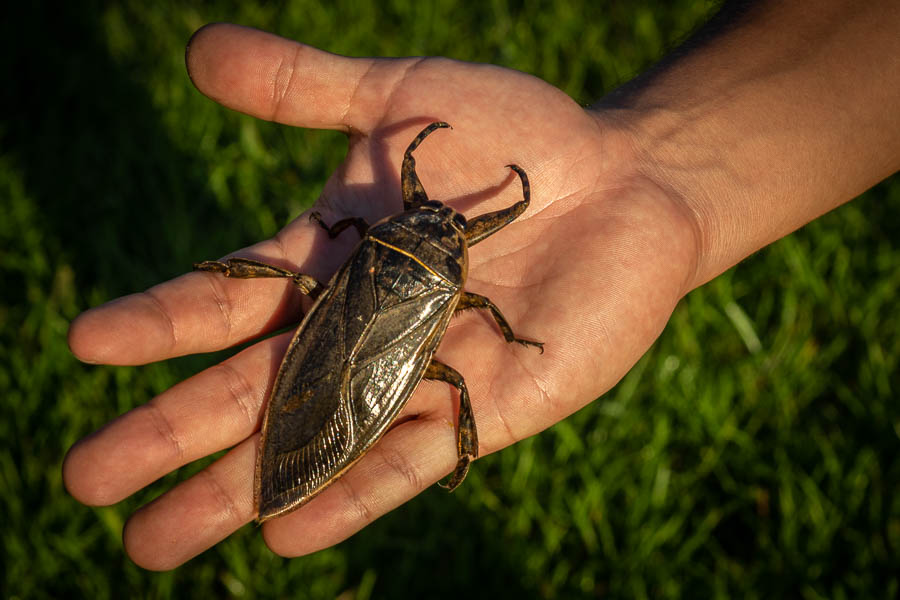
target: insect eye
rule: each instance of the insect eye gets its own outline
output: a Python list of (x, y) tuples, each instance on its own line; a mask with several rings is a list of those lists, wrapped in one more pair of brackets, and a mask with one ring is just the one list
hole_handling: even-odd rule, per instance
[(466, 226), (467, 222), (465, 217), (461, 213), (456, 213), (453, 218), (455, 224), (463, 230)]

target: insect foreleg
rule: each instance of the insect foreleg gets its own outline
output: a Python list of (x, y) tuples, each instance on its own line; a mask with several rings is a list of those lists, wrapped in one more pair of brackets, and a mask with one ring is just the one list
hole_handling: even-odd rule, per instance
[(194, 264), (194, 270), (199, 271), (219, 273), (226, 277), (235, 278), (290, 278), (300, 289), (304, 294), (315, 296), (324, 288), (317, 280), (310, 276), (245, 258), (234, 257), (223, 261), (205, 261)]
[(543, 343), (517, 338), (513, 332), (511, 327), (496, 305), (487, 297), (475, 293), (464, 292), (460, 298), (456, 308), (456, 312), (474, 308), (489, 309), (495, 321), (501, 330), (506, 341), (510, 343), (515, 342), (527, 346), (534, 346), (539, 348), (543, 354)]
[(518, 174), (523, 186), (523, 200), (516, 203), (505, 209), (484, 214), (469, 220), (466, 226), (466, 237), (469, 248), (500, 230), (521, 215), (528, 208), (530, 201), (530, 185), (527, 175), (523, 169), (516, 165), (512, 164), (507, 166)]
[(365, 236), (369, 226), (367, 222), (362, 217), (351, 217), (340, 220), (330, 226), (325, 223), (318, 212), (312, 212), (309, 217), (310, 221), (316, 221), (322, 228), (326, 230), (330, 238), (333, 239), (343, 231), (351, 226), (355, 227), (358, 233), (361, 238)]
[(421, 131), (410, 144), (405, 152), (401, 168), (401, 185), (404, 210), (409, 210), (417, 207), (429, 199), (416, 173), (415, 166), (415, 160), (412, 153), (418, 146), (430, 133), (439, 128), (450, 128), (449, 124), (442, 122), (434, 122)]
[(458, 426), (458, 463), (448, 483), (439, 485), (451, 491), (460, 485), (467, 473), (471, 462), (478, 456), (478, 439), (474, 416), (467, 389), (463, 378), (456, 370), (432, 358), (432, 360), (426, 369), (423, 379), (427, 379), (443, 381), (457, 388), (460, 392)]

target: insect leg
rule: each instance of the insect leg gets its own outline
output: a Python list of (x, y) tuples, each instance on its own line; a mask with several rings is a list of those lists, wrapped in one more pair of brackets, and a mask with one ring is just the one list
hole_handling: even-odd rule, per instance
[(518, 174), (523, 186), (523, 200), (516, 203), (508, 208), (484, 214), (469, 220), (466, 227), (466, 239), (470, 247), (495, 233), (513, 221), (526, 210), (530, 202), (530, 185), (527, 175), (523, 169), (516, 165), (506, 165)]
[(451, 126), (444, 122), (434, 122), (421, 131), (408, 147), (405, 152), (401, 170), (401, 185), (404, 210), (409, 210), (417, 207), (429, 199), (415, 171), (415, 160), (412, 153), (427, 136), (437, 128), (447, 128)]
[(326, 230), (332, 240), (344, 230), (351, 226), (355, 227), (361, 238), (365, 236), (369, 226), (367, 222), (362, 217), (351, 217), (340, 220), (330, 226), (325, 223), (318, 212), (312, 212), (309, 217), (310, 221), (316, 221), (320, 226)]
[(300, 289), (304, 294), (315, 296), (324, 288), (317, 280), (310, 276), (245, 258), (233, 257), (224, 261), (205, 261), (194, 264), (194, 270), (199, 271), (221, 273), (224, 277), (239, 278), (270, 278), (275, 277), (290, 278)]
[(462, 295), (456, 308), (456, 312), (468, 309), (476, 308), (489, 309), (494, 319), (501, 330), (506, 341), (510, 343), (515, 342), (527, 346), (534, 346), (539, 348), (543, 354), (543, 343), (534, 341), (527, 340), (515, 337), (511, 327), (496, 305), (487, 297), (475, 293), (464, 292)]
[(478, 440), (473, 411), (471, 405), (468, 392), (463, 378), (456, 370), (432, 358), (432, 360), (426, 369), (423, 379), (427, 379), (443, 381), (457, 388), (460, 394), (459, 408), (458, 441), (458, 463), (449, 483), (440, 485), (451, 491), (459, 486), (467, 474), (470, 463), (478, 456)]

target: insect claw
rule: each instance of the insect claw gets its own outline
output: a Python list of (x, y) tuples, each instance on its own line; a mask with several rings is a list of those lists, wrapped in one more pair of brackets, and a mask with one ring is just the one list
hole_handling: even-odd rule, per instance
[(524, 346), (533, 346), (539, 348), (541, 354), (545, 353), (544, 352), (543, 343), (534, 341), (519, 339), (517, 337), (514, 341)]
[(451, 492), (461, 484), (465, 478), (472, 460), (472, 457), (467, 455), (460, 457), (456, 467), (448, 483), (440, 483), (438, 484), (449, 492)]

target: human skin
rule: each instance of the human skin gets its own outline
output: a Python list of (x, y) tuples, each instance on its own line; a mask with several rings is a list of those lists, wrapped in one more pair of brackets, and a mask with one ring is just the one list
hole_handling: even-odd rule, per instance
[[(518, 335), (544, 342), (545, 354), (503, 341), (491, 319), (474, 311), (455, 318), (436, 356), (466, 377), (478, 425), (481, 456), (546, 429), (611, 388), (655, 341), (680, 298), (758, 249), (855, 196), (900, 168), (900, 10), (897, 2), (832, 2), (817, 2), (814, 12), (801, 2), (761, 2), (746, 11), (729, 12), (656, 69), (586, 109), (540, 79), (504, 68), (433, 58), (396, 59), (344, 58), (252, 29), (228, 25), (207, 26), (192, 38), (187, 55), (188, 72), (200, 92), (232, 109), (287, 125), (344, 130), (350, 138), (349, 155), (328, 181), (315, 207), (328, 223), (350, 215), (373, 221), (400, 210), (399, 167), (405, 145), (431, 120), (447, 120), (455, 129), (436, 132), (417, 151), (418, 172), (427, 191), (470, 217), (510, 205), (521, 197), (518, 181), (503, 165), (515, 162), (528, 172), (534, 193), (529, 209), (515, 222), (471, 251), (467, 290), (486, 295), (500, 307)], [(125, 549), (136, 563), (150, 569), (173, 569), (255, 518), (252, 489), (261, 414), (290, 333), (258, 343), (179, 384), (78, 442), (65, 458), (63, 478), (72, 496), (89, 505), (114, 504), (180, 466), (228, 447), (232, 449), (213, 464), (135, 512), (124, 529)], [(72, 323), (68, 340), (74, 354), (84, 362), (133, 365), (230, 347), (296, 321), (301, 300), (295, 288), (283, 280), (231, 280), (205, 273), (191, 273), (85, 312)], [(278, 554), (297, 557), (335, 544), (433, 484), (455, 467), (455, 393), (444, 383), (421, 384), (393, 429), (345, 476), (302, 508), (261, 527), (267, 544)], [(304, 213), (271, 239), (234, 253), (307, 273), (326, 282), (357, 240), (352, 228), (333, 241)]]

